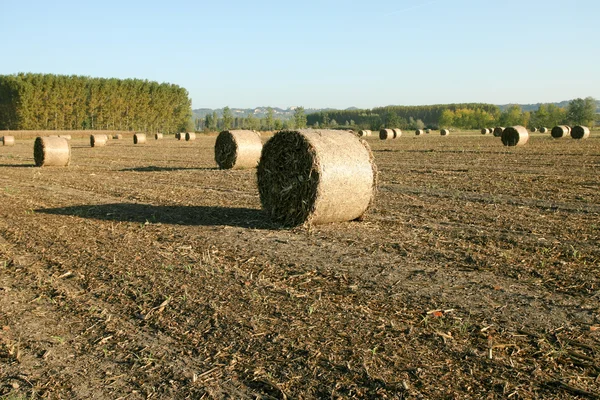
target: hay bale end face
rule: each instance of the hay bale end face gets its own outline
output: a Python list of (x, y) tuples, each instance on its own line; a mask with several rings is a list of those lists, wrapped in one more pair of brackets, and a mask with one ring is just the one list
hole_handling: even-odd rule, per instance
[(495, 127), (493, 130), (493, 136), (496, 137), (501, 137), (502, 133), (503, 132), (505, 128), (503, 127)]
[(548, 128), (544, 127), (542, 127), (539, 129), (540, 133), (546, 133), (548, 132)]
[(98, 134), (96, 135), (90, 135), (90, 146), (93, 147), (98, 147), (105, 146), (107, 142), (107, 135), (104, 135)]
[(588, 127), (582, 126), (576, 126), (572, 128), (571, 133), (571, 137), (574, 139), (587, 139), (590, 135), (590, 130)]
[(561, 126), (556, 126), (552, 128), (551, 132), (551, 136), (556, 139), (562, 138), (566, 138), (569, 135), (570, 131), (569, 127), (565, 125), (559, 125)]
[(257, 171), (258, 185), (262, 206), (270, 215), (273, 220), (288, 226), (295, 226), (303, 224), (319, 224), (333, 222), (349, 221), (361, 218), (372, 204), (376, 193), (377, 171), (370, 149), (366, 141), (344, 131), (305, 129), (307, 130), (280, 131), (265, 144)]
[(448, 136), (450, 133), (451, 132), (447, 129), (441, 129), (440, 131), (440, 135), (443, 136)]
[(529, 130), (533, 133), (536, 133), (538, 131), (536, 127), (534, 127)]
[(386, 140), (393, 139), (395, 134), (393, 129), (381, 129), (379, 133), (379, 138), (382, 140)]
[[(185, 140), (188, 141), (192, 141), (196, 140), (196, 134), (193, 132), (186, 132), (185, 136)], [(255, 134), (257, 133), (255, 132), (254, 132)]]
[(14, 146), (15, 144), (15, 140), (14, 136), (3, 136), (2, 139), (3, 146)]
[(232, 130), (230, 131), (222, 131), (217, 137), (215, 144), (215, 160), (220, 169), (239, 169), (256, 168), (261, 157), (262, 143), (259, 135), (253, 131), (249, 130)]
[(159, 140), (163, 139), (163, 134), (161, 133), (156, 133), (155, 136), (155, 140)]
[(529, 139), (529, 134), (526, 128), (522, 126), (514, 126), (506, 128), (502, 133), (501, 138), (502, 143), (506, 146), (521, 146), (527, 143)]
[(34, 144), (34, 155), (35, 165), (39, 167), (44, 166), (68, 166), (71, 158), (71, 149), (67, 139), (58, 137), (36, 137)]
[(133, 137), (133, 143), (137, 145), (138, 144), (142, 144), (146, 143), (146, 134), (142, 133), (135, 133)]
[(481, 133), (482, 135), (486, 135), (490, 133), (489, 129), (485, 128), (483, 128), (482, 130), (481, 128)]

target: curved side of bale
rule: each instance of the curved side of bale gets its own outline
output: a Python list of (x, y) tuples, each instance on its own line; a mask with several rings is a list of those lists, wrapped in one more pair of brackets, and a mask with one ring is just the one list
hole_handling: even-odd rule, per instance
[(493, 136), (496, 137), (501, 137), (502, 134), (505, 129), (504, 127), (495, 127), (493, 130)]
[(377, 181), (377, 169), (368, 143), (344, 131), (307, 129), (301, 130), (279, 132), (265, 144), (257, 171), (258, 185), (262, 206), (274, 220), (289, 226), (348, 221), (362, 218), (374, 201)]
[(146, 143), (146, 134), (142, 133), (135, 133), (133, 137), (133, 143), (136, 144), (142, 144)]
[(551, 136), (556, 139), (560, 138), (564, 138), (568, 136), (570, 132), (570, 131), (569, 127), (565, 125), (559, 125), (561, 126), (556, 126), (552, 128), (551, 132)]
[[(185, 140), (188, 141), (192, 141), (196, 140), (196, 134), (193, 132), (186, 132), (185, 136)], [(256, 135), (256, 132), (255, 133)]]
[(3, 136), (2, 140), (3, 144), (3, 146), (14, 146), (15, 144), (15, 137), (13, 136)]
[(394, 139), (399, 138), (401, 135), (402, 137), (402, 133), (401, 129), (395, 128), (393, 129), (394, 133)]
[(93, 147), (98, 147), (105, 146), (107, 142), (107, 135), (98, 134), (96, 135), (90, 135), (90, 146)]
[(382, 140), (386, 140), (393, 139), (394, 137), (394, 133), (393, 129), (381, 129), (379, 133), (379, 138)]
[(443, 136), (448, 136), (450, 133), (451, 132), (447, 129), (441, 129), (440, 131), (440, 135)]
[(215, 144), (215, 160), (220, 169), (237, 169), (256, 168), (261, 157), (262, 145), (260, 137), (256, 132), (248, 130), (232, 130), (230, 131), (222, 131), (217, 137)]
[(155, 140), (160, 140), (164, 138), (162, 137), (164, 137), (162, 133), (156, 133), (155, 136)]
[(39, 167), (44, 166), (68, 166), (71, 158), (71, 149), (67, 139), (58, 137), (36, 137), (34, 144), (34, 155), (35, 165)]
[(424, 131), (422, 129), (418, 129), (415, 131), (415, 135), (417, 136), (421, 136), (420, 135), (424, 134)]
[(501, 139), (502, 143), (506, 146), (521, 146), (527, 143), (529, 139), (529, 134), (526, 128), (522, 126), (515, 126), (511, 127), (507, 127), (502, 133)]
[(119, 140), (123, 139), (123, 135), (121, 134), (116, 134), (112, 136), (113, 138), (114, 139)]
[(542, 127), (539, 129), (540, 133), (546, 133), (548, 132), (548, 128), (544, 127)]
[(588, 127), (582, 126), (576, 126), (572, 128), (571, 133), (571, 137), (574, 139), (587, 139), (590, 135), (590, 130)]

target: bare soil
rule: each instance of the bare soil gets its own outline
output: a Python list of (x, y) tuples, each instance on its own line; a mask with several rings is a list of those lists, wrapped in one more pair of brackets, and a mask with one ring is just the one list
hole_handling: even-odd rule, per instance
[(85, 137), (72, 139), (72, 165), (66, 168), (34, 168), (32, 139), (20, 138), (14, 147), (0, 147), (0, 397), (59, 399), (304, 399), (381, 398), (385, 399), (600, 398), (600, 137), (583, 140), (552, 140), (549, 134), (533, 134), (526, 147), (506, 149), (497, 138), (473, 132), (453, 133), (447, 137), (431, 134), (386, 141), (369, 138), (381, 176), (376, 205), (365, 221), (286, 229), (272, 223), (261, 210), (254, 170), (230, 171), (216, 169), (213, 150), (215, 136), (199, 136), (195, 142), (179, 142), (171, 137), (134, 146), (131, 136), (92, 149)]

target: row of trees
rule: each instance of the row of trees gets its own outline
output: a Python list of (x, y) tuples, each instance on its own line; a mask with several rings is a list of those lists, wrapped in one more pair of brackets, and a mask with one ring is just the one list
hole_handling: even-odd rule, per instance
[(183, 131), (190, 128), (191, 102), (186, 89), (173, 84), (134, 79), (123, 80), (47, 74), (20, 73), (15, 75), (0, 75), (0, 129), (25, 130), (69, 130), (92, 129), (119, 130), (136, 130), (171, 133)]
[(194, 122), (196, 131), (218, 131), (232, 129), (266, 130), (299, 129), (307, 127), (307, 118), (303, 107), (296, 107), (293, 118), (284, 120), (275, 117), (274, 110), (269, 107), (265, 118), (257, 118), (251, 112), (245, 117), (234, 117), (229, 107), (225, 107), (221, 118), (220, 119), (215, 110), (212, 114), (207, 114), (204, 119), (196, 118)]

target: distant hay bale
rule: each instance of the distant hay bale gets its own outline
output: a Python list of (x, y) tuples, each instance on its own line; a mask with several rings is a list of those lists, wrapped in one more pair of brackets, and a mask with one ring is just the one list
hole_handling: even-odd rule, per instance
[(35, 165), (39, 167), (44, 166), (69, 166), (71, 155), (71, 151), (69, 143), (67, 139), (58, 137), (36, 137), (34, 144), (34, 155)]
[(395, 128), (393, 129), (394, 133), (394, 139), (399, 138), (402, 134), (402, 133), (401, 129)]
[(372, 131), (370, 130), (359, 130), (358, 135), (360, 137), (367, 137), (372, 135)]
[(572, 128), (571, 133), (571, 137), (574, 139), (587, 139), (590, 135), (590, 130), (588, 127), (582, 126), (576, 126)]
[(450, 133), (451, 132), (447, 129), (441, 129), (440, 131), (440, 135), (443, 136), (448, 136)]
[(90, 135), (90, 146), (93, 147), (98, 147), (105, 146), (107, 142), (108, 138), (108, 136), (103, 134), (92, 134), (94, 135)]
[(533, 133), (536, 133), (538, 131), (536, 127), (534, 127), (529, 130)]
[[(196, 140), (196, 134), (193, 132), (186, 132), (185, 135), (185, 140), (188, 141), (192, 141)], [(257, 134), (254, 130), (255, 135), (257, 135)]]
[(548, 128), (544, 127), (542, 127), (539, 129), (540, 133), (546, 133), (548, 132)]
[(3, 144), (3, 146), (14, 146), (15, 144), (15, 140), (14, 136), (3, 136), (2, 140)]
[(133, 137), (133, 143), (137, 145), (138, 144), (142, 144), (146, 143), (146, 134), (142, 133), (135, 133)]
[(501, 138), (502, 143), (506, 146), (521, 146), (527, 143), (529, 139), (529, 134), (526, 128), (522, 126), (515, 126), (511, 127), (507, 127), (502, 133)]
[(424, 134), (424, 131), (422, 129), (418, 129), (415, 131), (415, 135), (417, 136), (421, 136), (420, 135)]
[(175, 138), (178, 140), (184, 140), (185, 138), (185, 134), (181, 132), (179, 132), (175, 134)]
[(70, 135), (60, 135), (58, 136), (67, 140), (72, 140), (72, 136)]
[(506, 129), (503, 127), (495, 127), (493, 131), (493, 136), (496, 137), (501, 137), (503, 132)]
[(248, 130), (230, 130), (228, 131), (222, 131), (217, 137), (215, 144), (215, 160), (220, 169), (239, 169), (256, 168), (261, 157), (262, 145), (261, 139), (254, 131)]
[(568, 126), (564, 125), (559, 125), (561, 126), (556, 126), (552, 128), (551, 132), (551, 136), (556, 139), (561, 138), (566, 138), (570, 133), (570, 129)]
[(161, 133), (156, 133), (155, 136), (155, 140), (159, 140), (163, 139), (163, 134)]
[(386, 140), (393, 139), (395, 135), (394, 130), (392, 129), (381, 129), (379, 133), (379, 138), (382, 140)]
[(123, 136), (122, 134), (116, 134), (112, 136), (114, 138), (112, 139), (120, 140), (124, 137)]
[(428, 134), (432, 131), (430, 129), (426, 129), (425, 132), (427, 134)]
[(376, 190), (377, 171), (369, 145), (366, 141), (344, 131), (305, 129), (307, 130), (280, 131), (265, 144), (257, 171), (258, 185), (262, 207), (269, 213), (272, 219), (285, 225), (318, 224), (333, 222), (349, 221), (362, 218), (373, 202)]
[(486, 128), (482, 128), (484, 129), (481, 129), (481, 133), (482, 135), (486, 135), (490, 133), (490, 130)]

